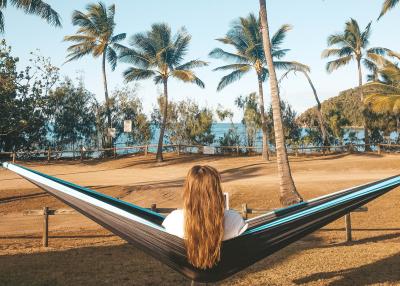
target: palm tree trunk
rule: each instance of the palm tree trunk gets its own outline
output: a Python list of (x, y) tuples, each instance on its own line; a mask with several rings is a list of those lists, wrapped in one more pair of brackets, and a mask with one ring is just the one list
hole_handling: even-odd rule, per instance
[(367, 115), (364, 113), (367, 111), (368, 107), (364, 105), (364, 95), (363, 91), (361, 63), (361, 59), (357, 59), (358, 74), (359, 80), (359, 91), (361, 103), (363, 107), (362, 112), (363, 112), (364, 134), (365, 151), (369, 151), (371, 150), (369, 145), (369, 131), (367, 125)]
[[(102, 68), (103, 80), (105, 96), (106, 106), (106, 112), (107, 118), (108, 128), (112, 128), (111, 115), (109, 103), (108, 88), (107, 84), (106, 69), (105, 64), (106, 66), (106, 54), (107, 53), (103, 52), (102, 63)], [(107, 136), (109, 139), (110, 146), (107, 147), (110, 147), (112, 146), (112, 137), (109, 137)]]
[(269, 161), (270, 160), (269, 155), (268, 136), (267, 129), (267, 120), (265, 114), (265, 110), (264, 99), (263, 90), (262, 79), (260, 75), (258, 75), (259, 96), (260, 98), (260, 107), (262, 126), (262, 156), (263, 160)]
[(303, 72), (303, 73), (307, 79), (313, 91), (314, 96), (317, 103), (317, 114), (320, 126), (321, 134), (322, 134), (323, 144), (324, 146), (328, 146), (329, 144), (327, 133), (326, 131), (322, 113), (322, 106), (318, 97), (317, 92), (309, 76), (306, 72)]
[(282, 204), (286, 206), (302, 201), (302, 198), (297, 191), (293, 180), (286, 150), (281, 111), (278, 83), (272, 58), (269, 32), (266, 5), (266, 0), (259, 0), (260, 6), (260, 13), (261, 29), (263, 41), (264, 51), (268, 66), (270, 78), (271, 99), (273, 112), (274, 128), (276, 144), (276, 153), (277, 157), (278, 173), (280, 181), (280, 199)]
[(166, 125), (167, 120), (168, 106), (168, 91), (167, 80), (166, 78), (163, 82), (164, 88), (164, 103), (162, 115), (163, 116), (161, 125), (159, 138), (157, 152), (156, 159), (159, 163), (163, 161), (163, 142)]

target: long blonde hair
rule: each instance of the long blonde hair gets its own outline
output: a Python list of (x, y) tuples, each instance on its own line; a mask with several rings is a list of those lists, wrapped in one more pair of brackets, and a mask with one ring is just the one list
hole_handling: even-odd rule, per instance
[(193, 266), (202, 269), (212, 268), (220, 259), (220, 252), (224, 231), (224, 199), (221, 187), (219, 172), (215, 168), (208, 166), (200, 166), (198, 165), (191, 168), (188, 173), (186, 179), (183, 192), (183, 196), (185, 220), (184, 230), (185, 236), (185, 241), (188, 260)]

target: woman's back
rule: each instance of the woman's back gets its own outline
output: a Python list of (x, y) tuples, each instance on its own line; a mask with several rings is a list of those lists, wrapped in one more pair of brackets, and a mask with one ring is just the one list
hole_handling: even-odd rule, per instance
[[(227, 240), (238, 236), (244, 232), (247, 228), (247, 222), (246, 224), (239, 213), (233, 210), (224, 210), (224, 229), (223, 240)], [(184, 210), (179, 209), (170, 213), (166, 218), (162, 224), (168, 233), (178, 236), (178, 237), (185, 238), (185, 232), (184, 227), (185, 221), (184, 214)]]

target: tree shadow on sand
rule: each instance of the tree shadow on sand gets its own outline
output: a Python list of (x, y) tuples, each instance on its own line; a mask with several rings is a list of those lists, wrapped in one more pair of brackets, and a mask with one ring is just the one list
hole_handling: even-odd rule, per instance
[(301, 284), (315, 282), (319, 280), (336, 279), (333, 281), (326, 285), (334, 286), (349, 285), (366, 285), (387, 283), (399, 285), (400, 281), (400, 273), (399, 269), (400, 261), (400, 252), (393, 255), (377, 261), (357, 267), (337, 271), (316, 273), (293, 281), (297, 284)]
[[(83, 247), (82, 248), (26, 254), (6, 255), (0, 256), (0, 281), (6, 285), (127, 285), (190, 285), (190, 281), (157, 260), (128, 244), (113, 246)], [(221, 282), (209, 285), (230, 285), (238, 279), (245, 279), (249, 273), (263, 271), (270, 268), (302, 250), (309, 247), (310, 238), (314, 243), (319, 239), (309, 236), (305, 242), (296, 243), (286, 248), (280, 253), (275, 254), (261, 261), (230, 278)]]

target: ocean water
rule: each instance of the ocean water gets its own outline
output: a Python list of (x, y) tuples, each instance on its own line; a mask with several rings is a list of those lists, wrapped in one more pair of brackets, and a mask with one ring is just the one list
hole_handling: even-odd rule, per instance
[[(214, 123), (212, 126), (212, 133), (215, 135), (214, 140), (213, 146), (218, 146), (219, 138), (222, 138), (232, 127), (232, 123)], [(233, 126), (240, 137), (241, 142), (240, 143), (241, 146), (247, 146), (247, 137), (245, 125), (241, 123), (234, 123)], [(357, 144), (362, 144), (363, 142), (364, 134), (363, 129), (348, 129), (345, 133), (344, 138), (345, 142), (348, 138), (350, 132), (355, 132), (357, 139)], [(260, 128), (256, 134), (255, 146), (261, 148), (262, 144), (262, 132)], [(150, 144), (158, 144), (159, 130), (155, 128)], [(126, 136), (121, 135), (116, 142), (117, 146), (126, 146)], [(390, 139), (394, 141), (397, 135), (394, 131), (390, 136)], [(303, 128), (300, 135), (305, 136), (307, 133), (307, 129)], [(165, 144), (168, 144), (167, 140), (163, 140)]]

